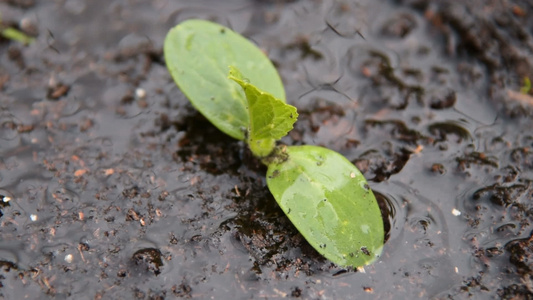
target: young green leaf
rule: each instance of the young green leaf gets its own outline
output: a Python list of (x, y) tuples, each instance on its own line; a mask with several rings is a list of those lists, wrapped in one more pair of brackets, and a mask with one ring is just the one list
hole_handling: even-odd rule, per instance
[(230, 66), (229, 78), (235, 81), (241, 86), (245, 93), (248, 104), (249, 123), (248, 128), (248, 138), (247, 142), (252, 152), (259, 157), (265, 157), (271, 153), (275, 146), (275, 141), (280, 139), (288, 133), (293, 127), (298, 115), (295, 107), (287, 104), (268, 93), (263, 91), (247, 81), (236, 67)]
[(21, 31), (11, 27), (7, 27), (9, 28), (0, 29), (0, 35), (7, 39), (17, 41), (23, 44), (28, 45), (32, 43), (32, 42), (36, 39), (30, 36), (29, 36)]
[(237, 33), (221, 25), (203, 20), (188, 20), (181, 23), (169, 31), (164, 42), (164, 53), (167, 66), (174, 80), (193, 105), (197, 109), (212, 123), (223, 132), (242, 141), (245, 137), (244, 131), (249, 125), (246, 99), (242, 88), (227, 77), (228, 66), (234, 66), (246, 74), (247, 78), (262, 90), (267, 92), (284, 101), (285, 93), (281, 80), (275, 68), (262, 51), (249, 41)]
[(315, 249), (329, 260), (341, 266), (361, 266), (371, 263), (380, 255), (384, 241), (384, 230), (382, 216), (377, 202), (365, 179), (358, 169), (348, 160), (336, 152), (325, 148), (314, 146), (291, 146), (286, 148), (286, 159), (273, 162), (268, 166), (267, 179), (268, 187), (281, 208), (298, 230)]

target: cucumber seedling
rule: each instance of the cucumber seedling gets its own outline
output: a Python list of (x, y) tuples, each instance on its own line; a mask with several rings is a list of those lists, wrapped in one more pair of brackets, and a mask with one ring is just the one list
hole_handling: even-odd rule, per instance
[(276, 142), (291, 130), (298, 117), (296, 108), (286, 103), (284, 87), (276, 69), (264, 53), (244, 37), (226, 27), (208, 21), (192, 19), (182, 22), (168, 32), (164, 45), (164, 53), (167, 67), (174, 80), (196, 109), (221, 131), (236, 139), (246, 142), (254, 156), (258, 157), (267, 167), (266, 181), (269, 189), (283, 211), (306, 240), (323, 256), (340, 266), (360, 267), (371, 263), (380, 255), (384, 241), (384, 229), (382, 216), (377, 202), (362, 173), (348, 160), (337, 152), (321, 147), (308, 145), (300, 146), (277, 146)]

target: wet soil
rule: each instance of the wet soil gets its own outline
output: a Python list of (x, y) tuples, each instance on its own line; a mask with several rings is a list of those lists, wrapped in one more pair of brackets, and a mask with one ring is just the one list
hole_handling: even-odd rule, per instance
[[(480, 298), (533, 299), (533, 93), (526, 82), (533, 77), (533, 5), (528, 1), (362, 1), (322, 0), (276, 1), (60, 0), (54, 1), (0, 0), (2, 26), (13, 26), (37, 38), (29, 47), (3, 38), (0, 47), (0, 299), (171, 299), (175, 298), (222, 299), (292, 298), (312, 299), (449, 299)], [(285, 83), (289, 102), (299, 109), (300, 119), (284, 143), (322, 145), (342, 153), (362, 170), (380, 201), (388, 236), (383, 255), (375, 264), (358, 270), (342, 269), (325, 260), (308, 245), (283, 214), (265, 186), (264, 169), (239, 142), (223, 135), (194, 110), (172, 81), (164, 65), (162, 42), (168, 29), (187, 18), (204, 18), (229, 26), (257, 43), (272, 58)]]

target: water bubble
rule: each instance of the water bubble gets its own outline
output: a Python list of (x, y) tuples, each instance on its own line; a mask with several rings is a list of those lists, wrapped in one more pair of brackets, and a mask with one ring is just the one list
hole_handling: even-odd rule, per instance
[(365, 234), (368, 234), (370, 231), (370, 226), (367, 224), (362, 224), (360, 227), (361, 231)]

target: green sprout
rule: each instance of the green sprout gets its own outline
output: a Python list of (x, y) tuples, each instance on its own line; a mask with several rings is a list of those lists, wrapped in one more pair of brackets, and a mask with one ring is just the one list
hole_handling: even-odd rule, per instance
[(214, 125), (229, 136), (246, 142), (254, 156), (258, 157), (267, 167), (267, 185), (278, 204), (303, 237), (323, 256), (340, 266), (360, 267), (372, 263), (381, 253), (384, 241), (384, 229), (382, 216), (377, 202), (362, 173), (348, 160), (337, 152), (318, 146), (279, 146), (275, 143), (289, 133), (298, 117), (296, 107), (286, 104), (284, 88), (276, 69), (263, 52), (245, 38), (229, 29), (218, 24), (202, 20), (186, 20), (169, 31), (164, 44), (164, 53), (167, 67), (174, 80), (193, 105)]
[(531, 88), (531, 82), (529, 78), (530, 77), (526, 77), (528, 76), (524, 77), (524, 83), (520, 90), (521, 93), (524, 94), (528, 94), (530, 92)]
[(11, 40), (17, 41), (26, 45), (31, 44), (34, 40), (34, 38), (29, 36), (22, 32), (18, 30), (11, 27), (5, 28), (1, 28), (0, 26), (0, 35), (5, 38)]
[(26, 45), (31, 44), (34, 40), (34, 38), (24, 33), (23, 32), (12, 27), (7, 27), (2, 23), (1, 16), (0, 17), (0, 36), (1, 36), (9, 40), (17, 41)]

